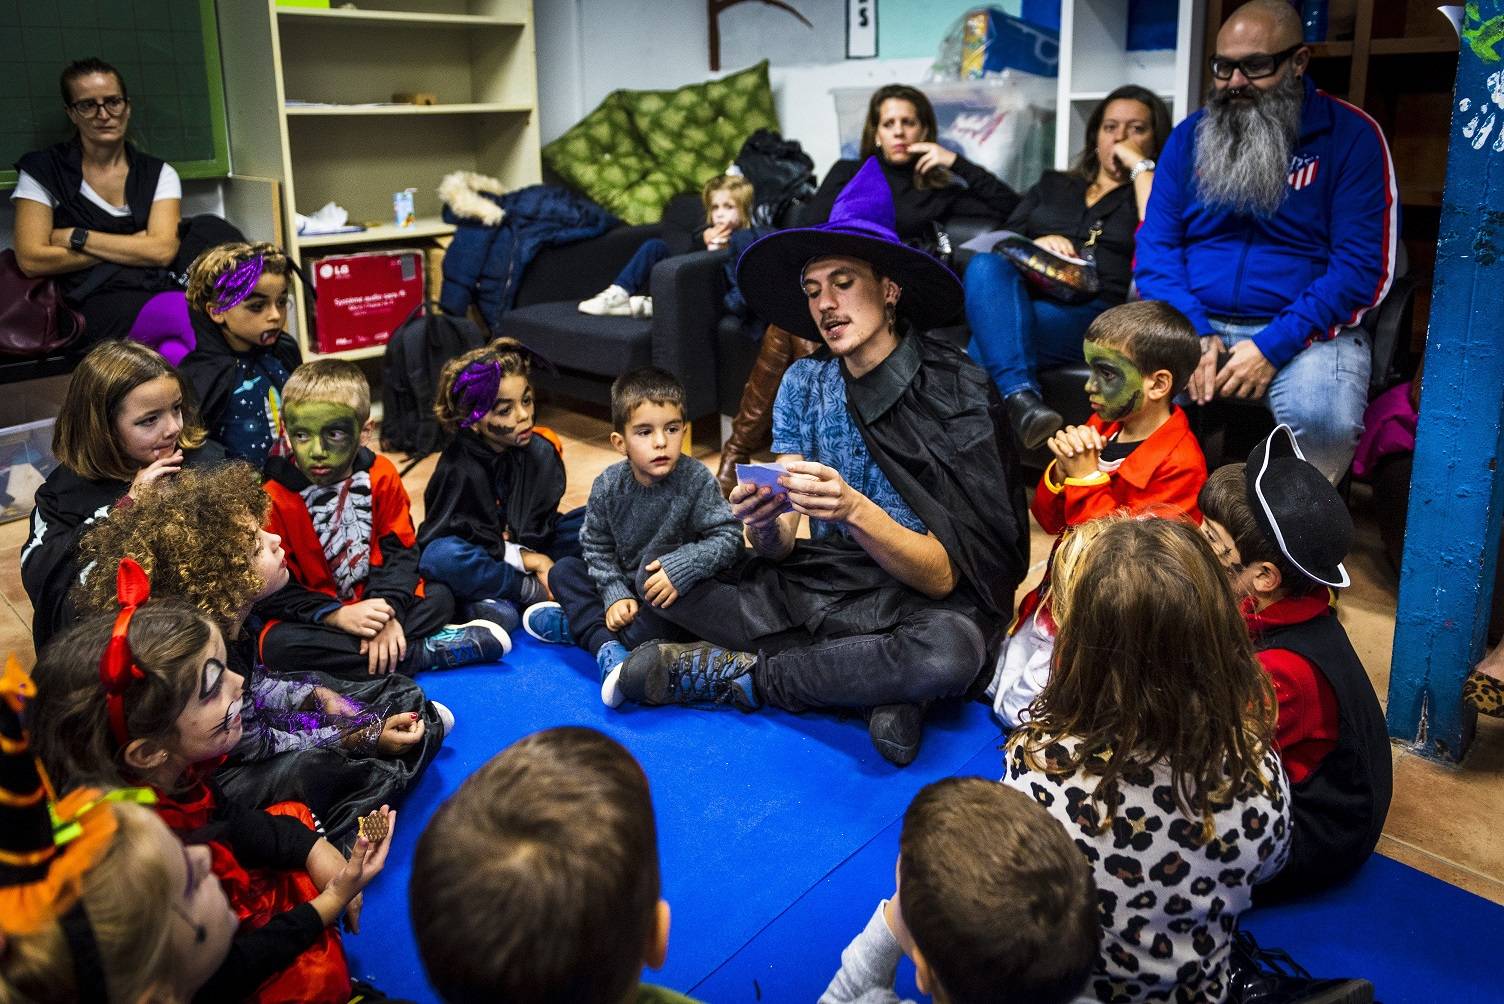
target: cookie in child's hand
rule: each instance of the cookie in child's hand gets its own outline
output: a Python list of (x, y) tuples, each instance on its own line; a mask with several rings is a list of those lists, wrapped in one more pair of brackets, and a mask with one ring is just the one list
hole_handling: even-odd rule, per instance
[(375, 810), (358, 820), (358, 835), (365, 838), (370, 844), (375, 845), (386, 839), (389, 832), (389, 825), (386, 815), (379, 810)]

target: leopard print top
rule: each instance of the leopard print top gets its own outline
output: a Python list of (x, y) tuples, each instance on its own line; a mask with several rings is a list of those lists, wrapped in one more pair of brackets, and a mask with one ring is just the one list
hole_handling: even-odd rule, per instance
[[(1080, 772), (1032, 770), (1017, 745), (1008, 753), (1004, 783), (1029, 795), (1061, 822), (1094, 867), (1103, 935), (1101, 951), (1082, 999), (1125, 1004), (1132, 1002), (1221, 1002), (1228, 994), (1226, 964), (1238, 917), (1250, 904), (1252, 886), (1275, 875), (1288, 858), (1291, 828), (1288, 783), (1277, 754), (1271, 749), (1262, 762), (1265, 776), (1275, 779), (1272, 793), (1256, 791), (1214, 807), (1214, 838), (1205, 840), (1200, 822), (1186, 817), (1175, 804), (1168, 764), (1120, 778), (1115, 818), (1106, 832), (1096, 832), (1103, 809), (1089, 797), (1098, 781)], [(1076, 744), (1067, 738), (1044, 749), (1041, 761), (1062, 762)]]

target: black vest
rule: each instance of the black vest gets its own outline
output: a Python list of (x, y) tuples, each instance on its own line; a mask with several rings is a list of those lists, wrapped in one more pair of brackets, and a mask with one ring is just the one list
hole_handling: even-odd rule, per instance
[[(42, 150), (26, 153), (16, 163), (14, 167), (29, 174), (42, 185), (57, 203), (53, 210), (53, 226), (59, 228), (79, 227), (103, 233), (128, 235), (146, 229), (164, 162), (140, 151), (128, 143), (124, 146), (128, 165), (125, 193), (130, 215), (122, 217), (114, 216), (84, 196), (79, 189), (83, 181), (81, 145), (76, 137)], [(106, 262), (87, 269), (55, 276), (54, 281), (70, 299), (80, 300), (114, 280), (117, 285), (128, 267)], [(125, 282), (129, 288), (163, 289), (172, 288), (170, 282), (164, 281), (165, 269), (130, 269), (150, 277), (143, 281)]]
[(1309, 776), (1292, 787), (1293, 834), (1290, 860), (1276, 878), (1259, 889), (1261, 899), (1309, 892), (1347, 877), (1359, 868), (1374, 850), (1381, 833), (1392, 796), (1392, 766), (1390, 746), (1384, 715), (1365, 671), (1335, 613), (1329, 611), (1302, 623), (1269, 628), (1253, 641), (1257, 650), (1281, 649), (1291, 651), (1313, 663), (1334, 691), (1339, 707), (1338, 742)]

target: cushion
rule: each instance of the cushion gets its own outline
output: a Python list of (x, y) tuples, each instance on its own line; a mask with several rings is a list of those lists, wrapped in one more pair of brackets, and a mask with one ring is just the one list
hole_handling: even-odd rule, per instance
[(766, 60), (748, 69), (718, 80), (688, 86), (672, 91), (615, 91), (574, 127), (543, 148), (542, 154), (549, 167), (579, 190), (631, 225), (657, 222), (667, 202), (679, 192), (698, 191), (706, 180), (726, 170), (748, 135), (760, 128), (778, 129)]
[(597, 316), (580, 313), (574, 301), (541, 304), (513, 309), (504, 316), (501, 334), (518, 340), (541, 354), (561, 368), (612, 377), (629, 370), (652, 364), (651, 319), (613, 316)]

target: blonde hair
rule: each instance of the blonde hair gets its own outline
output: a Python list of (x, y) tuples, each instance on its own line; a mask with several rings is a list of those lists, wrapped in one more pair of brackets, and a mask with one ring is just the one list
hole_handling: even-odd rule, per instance
[(1058, 628), (1068, 614), (1072, 584), (1091, 543), (1111, 524), (1130, 517), (1122, 510), (1066, 529), (1062, 534), (1049, 561), (1049, 580), (1046, 596), (1051, 616)]
[(712, 199), (715, 193), (722, 190), (727, 191), (737, 208), (740, 215), (740, 221), (737, 230), (752, 226), (752, 209), (754, 193), (754, 186), (741, 175), (721, 174), (710, 179), (703, 185), (701, 195), (706, 214), (705, 223), (711, 224)]
[(96, 569), (75, 588), (73, 596), (80, 606), (94, 613), (114, 612), (117, 605), (115, 576), (106, 572), (117, 568), (122, 557), (132, 556), (147, 574), (154, 596), (182, 598), (215, 621), (227, 633), (265, 584), (255, 568), (258, 533), (269, 505), (258, 471), (240, 460), (208, 469), (185, 469), (170, 479), (158, 479), (134, 495), (134, 504), (95, 524), (79, 543), (79, 565)]
[(176, 380), (183, 397), (183, 424), (176, 443), (181, 450), (192, 450), (202, 445), (208, 435), (199, 423), (195, 398), (188, 383), (163, 356), (142, 344), (125, 339), (112, 339), (96, 345), (76, 366), (68, 384), (53, 433), (53, 456), (81, 477), (90, 480), (132, 481), (139, 466), (122, 451), (114, 424), (127, 394), (143, 384), (163, 376)]
[(211, 248), (203, 252), (194, 260), (189, 269), (186, 295), (190, 308), (206, 315), (211, 304), (217, 299), (215, 285), (221, 278), (254, 256), (261, 256), (263, 260), (263, 273), (286, 277), (290, 271), (289, 258), (283, 250), (270, 242), (251, 243), (226, 243)]
[(370, 416), (370, 388), (366, 377), (355, 363), (340, 359), (318, 359), (301, 365), (292, 373), (282, 390), (283, 414), (296, 405), (319, 402), (346, 404), (355, 411), (359, 424), (363, 425)]
[[(165, 826), (152, 810), (131, 803), (109, 803), (104, 808), (115, 816), (116, 832), (102, 859), (84, 876), (81, 902), (96, 940), (110, 1001), (133, 1004), (155, 989), (160, 993), (169, 987), (173, 962), (171, 939), (171, 912), (175, 897), (170, 866), (161, 858), (156, 830)], [(36, 1004), (79, 1000), (80, 992), (74, 983), (73, 959), (60, 923), (56, 921), (28, 935), (9, 936), (0, 960), (0, 1004)]]
[(469, 412), (454, 394), (456, 380), (465, 369), (476, 363), (496, 363), (500, 368), (500, 377), (521, 376), (530, 381), (532, 355), (521, 342), (510, 338), (497, 338), (488, 344), (449, 360), (442, 369), (437, 386), (437, 393), (433, 409), (438, 424), (448, 434), (453, 435), (459, 430), (461, 421), (469, 417)]

